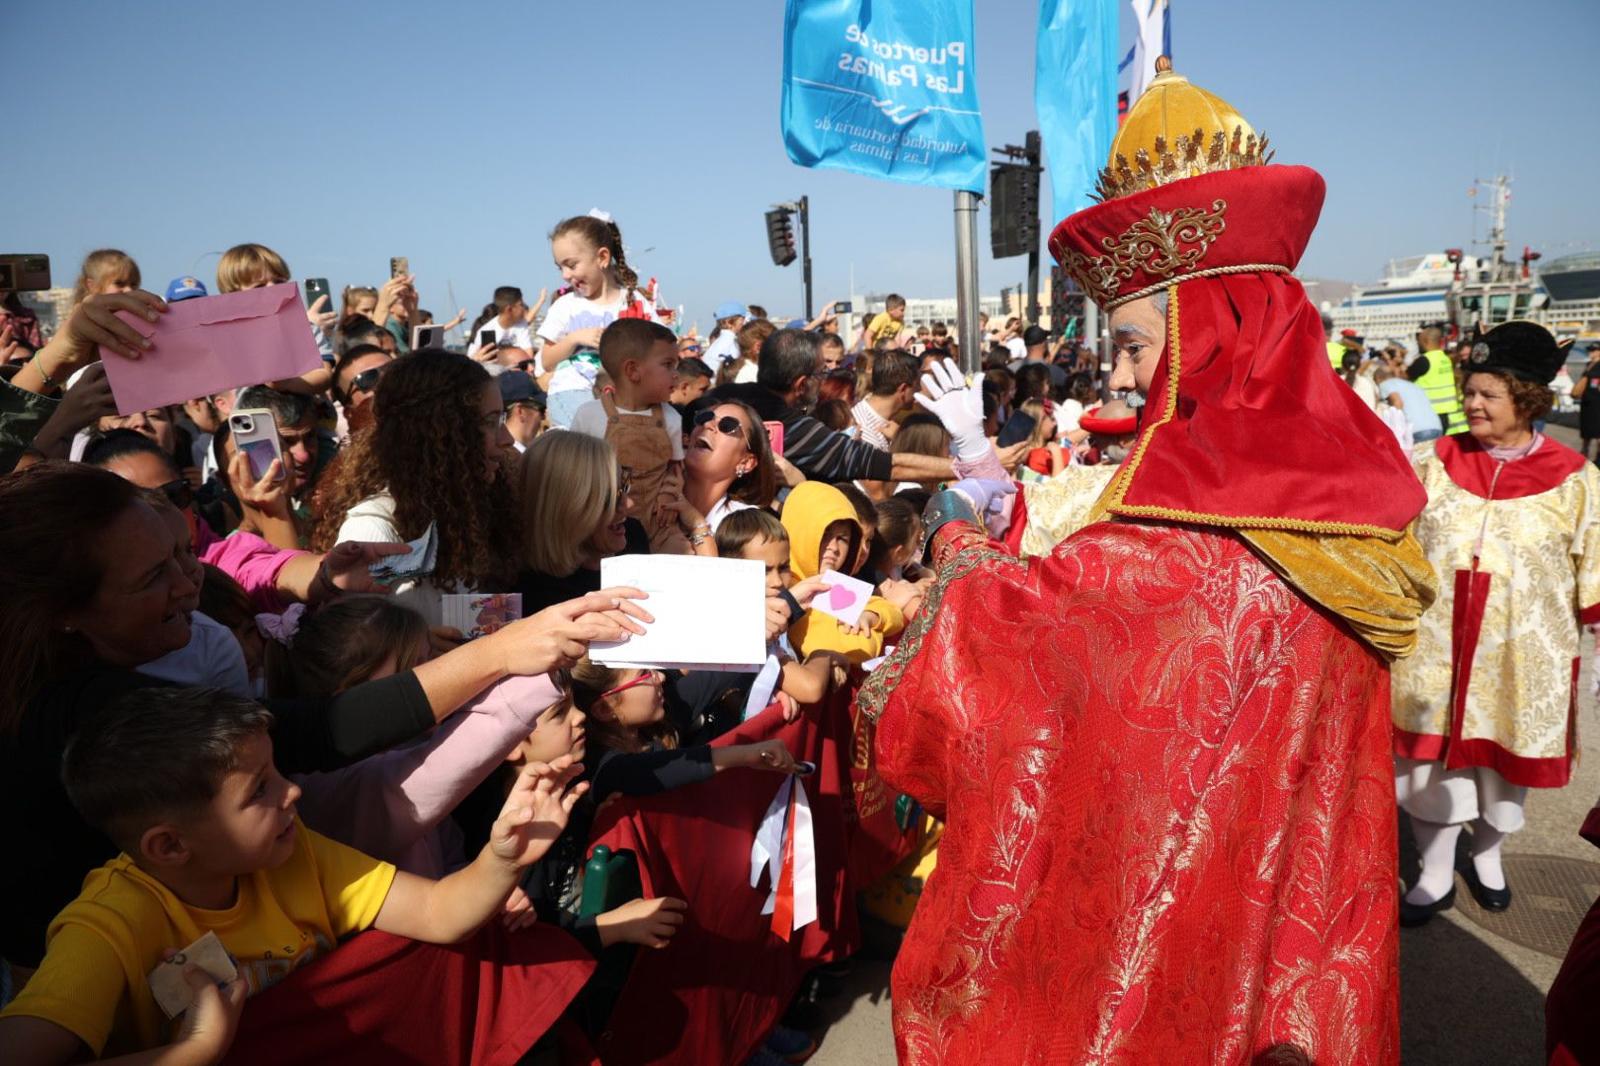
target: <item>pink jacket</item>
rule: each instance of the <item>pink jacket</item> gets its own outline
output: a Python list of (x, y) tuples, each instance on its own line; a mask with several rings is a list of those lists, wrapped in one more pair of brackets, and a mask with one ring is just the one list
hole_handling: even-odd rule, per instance
[(460, 837), (446, 817), (479, 784), (486, 779), (531, 732), (539, 715), (561, 698), (561, 691), (548, 675), (508, 678), (491, 687), (416, 742), (368, 757), (340, 770), (294, 776), (303, 791), (298, 810), (304, 822), (317, 831), (414, 874), (437, 878), (462, 861)]

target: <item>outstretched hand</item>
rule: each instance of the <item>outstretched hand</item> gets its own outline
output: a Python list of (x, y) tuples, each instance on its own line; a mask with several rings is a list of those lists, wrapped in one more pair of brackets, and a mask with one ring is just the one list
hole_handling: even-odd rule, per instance
[(950, 490), (958, 493), (968, 500), (979, 520), (983, 521), (1002, 505), (1005, 497), (1016, 494), (1016, 483), (1009, 480), (997, 480), (969, 478), (948, 486)]
[(610, 642), (621, 641), (645, 631), (642, 623), (652, 622), (655, 618), (633, 601), (646, 598), (647, 594), (640, 589), (623, 586), (604, 590), (558, 604), (511, 624), (484, 638), (503, 650), (505, 672), (510, 675), (532, 676), (570, 667), (586, 654), (592, 641)]
[(790, 594), (802, 608), (808, 607), (814, 598), (819, 594), (829, 590), (832, 586), (818, 575), (798, 582), (789, 589)]
[(597, 916), (596, 923), (603, 945), (618, 943), (631, 943), (658, 949), (666, 947), (686, 919), (687, 904), (684, 900), (669, 897), (635, 899)]
[(341, 593), (365, 593), (388, 594), (392, 592), (392, 588), (373, 578), (370, 566), (386, 556), (404, 554), (409, 551), (409, 545), (401, 543), (358, 542), (340, 542), (324, 556), (321, 567), (329, 585)]
[(935, 362), (922, 377), (922, 391), (916, 394), (915, 401), (936, 416), (950, 433), (958, 458), (968, 462), (982, 459), (988, 452), (990, 445), (983, 431), (983, 407), (981, 390), (967, 385), (957, 363), (951, 358)]
[(565, 828), (574, 806), (589, 787), (587, 782), (574, 782), (584, 767), (569, 754), (547, 763), (533, 762), (526, 765), (519, 774), (492, 829), (488, 846), (494, 856), (519, 870), (539, 861)]
[(127, 311), (155, 323), (168, 309), (167, 303), (158, 296), (141, 289), (122, 293), (106, 293), (88, 297), (74, 308), (63, 327), (41, 351), (56, 349), (59, 358), (54, 365), (58, 371), (71, 372), (98, 359), (97, 348), (102, 347), (124, 358), (137, 359), (153, 345), (141, 334), (116, 316), (117, 311)]

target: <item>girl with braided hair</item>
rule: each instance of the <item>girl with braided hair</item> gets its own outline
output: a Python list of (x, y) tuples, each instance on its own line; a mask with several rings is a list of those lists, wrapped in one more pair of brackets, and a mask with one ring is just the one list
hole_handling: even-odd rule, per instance
[(373, 424), (353, 436), (320, 499), (314, 543), (331, 545), (354, 539), (395, 543), (419, 538), (431, 523), (437, 523), (437, 555), (433, 574), (418, 584), (403, 583), (395, 590), (434, 624), (441, 619), (440, 595), (449, 591), (502, 591), (512, 577), (505, 566), (520, 555), (519, 525), (504, 461), (511, 447), (499, 389), (484, 368), (463, 355), (426, 348), (395, 360), (380, 380), (372, 401)]
[(627, 264), (619, 227), (609, 214), (596, 210), (585, 216), (575, 216), (559, 222), (550, 234), (553, 258), (569, 290), (555, 301), (538, 331), (543, 344), (537, 358), (537, 374), (553, 373), (548, 390), (548, 417), (553, 426), (568, 428), (579, 406), (594, 398), (594, 384), (600, 368), (598, 349), (601, 331), (616, 319), (632, 317), (660, 322), (652, 297), (639, 289), (638, 277)]

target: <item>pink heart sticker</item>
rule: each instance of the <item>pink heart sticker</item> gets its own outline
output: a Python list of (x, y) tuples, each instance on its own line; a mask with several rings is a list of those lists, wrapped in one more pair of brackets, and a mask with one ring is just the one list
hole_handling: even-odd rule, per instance
[(833, 585), (829, 591), (829, 601), (831, 608), (837, 611), (846, 609), (856, 602), (857, 594), (852, 590), (842, 585)]

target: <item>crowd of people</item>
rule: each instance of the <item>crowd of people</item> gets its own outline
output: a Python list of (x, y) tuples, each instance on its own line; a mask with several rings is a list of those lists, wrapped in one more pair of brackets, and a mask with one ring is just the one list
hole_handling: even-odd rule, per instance
[[(628, 263), (618, 223), (601, 211), (561, 220), (549, 234), (559, 288), (499, 287), (454, 349), (412, 348), (433, 315), (418, 306), (414, 276), (307, 298), (306, 324), (323, 364), (293, 378), (243, 384), (181, 403), (119, 415), (106, 361), (162, 358), (128, 320), (158, 322), (208, 286), (192, 276), (152, 293), (130, 254), (105, 248), (84, 258), (69, 314), (51, 337), (10, 293), (0, 314), (0, 780), (13, 810), (13, 859), (0, 872), (1, 1031), (9, 1062), (60, 1063), (172, 1047), (191, 1062), (248, 1054), (292, 1008), (244, 1002), (279, 985), (364, 1021), (360, 1032), (408, 1031), (404, 1011), (367, 994), (336, 1009), (315, 997), (359, 979), (310, 964), (355, 955), (352, 937), (371, 929), (409, 945), (473, 944), (496, 975), (482, 989), (454, 968), (398, 951), (382, 960), (385, 978), (477, 988), (486, 999), (542, 995), (546, 1005), (495, 1031), (512, 1060), (596, 1039), (609, 1020), (603, 961), (619, 946), (668, 947), (693, 916), (689, 901), (642, 895), (603, 909), (584, 906), (591, 831), (602, 805), (678, 791), (736, 769), (790, 775), (812, 772), (782, 740), (718, 741), (775, 704), (783, 721), (803, 720), (832, 697), (851, 699), (941, 593), (928, 560), (952, 487), (1011, 555), (1049, 557), (1070, 534), (1126, 501), (1147, 394), (1166, 339), (1166, 295), (1146, 295), (1111, 322), (1113, 368), (1104, 378), (1092, 348), (1053, 338), (1035, 323), (986, 320), (970, 379), (958, 371), (959, 342), (945, 323), (909, 326), (904, 299), (852, 319), (828, 304), (814, 321), (779, 322), (736, 300), (704, 339), (659, 304)], [(1428, 502), (1406, 536), (1438, 575), (1438, 595), (1415, 631), (1338, 611), (1365, 642), (1393, 658), (1395, 786), (1424, 864), (1399, 904), (1399, 921), (1412, 926), (1451, 906), (1458, 838), (1470, 826), (1468, 886), (1485, 909), (1505, 909), (1511, 900), (1500, 846), (1521, 825), (1526, 788), (1564, 785), (1573, 759), (1571, 674), (1580, 624), (1600, 621), (1600, 472), (1539, 432), (1567, 351), (1538, 326), (1510, 324), (1445, 353), (1443, 333), (1373, 351), (1323, 322), (1330, 361), (1349, 390), (1318, 401), (1368, 410), (1409, 450)], [(620, 555), (695, 555), (761, 562), (769, 670), (760, 673), (622, 668), (589, 657), (591, 643), (625, 641), (653, 622), (648, 597), (635, 587), (602, 588), (602, 563)], [(288, 282), (294, 275), (278, 252), (242, 243), (222, 254), (214, 285), (221, 294)], [(524, 965), (513, 940), (534, 927), (562, 930), (601, 971)], [(460, 595), (505, 594), (518, 614), (479, 636), (449, 627), (447, 604)], [(905, 854), (890, 882), (916, 885), (938, 859), (938, 823), (908, 814)], [(802, 1062), (817, 1048), (812, 1034), (784, 1024), (764, 1028), (750, 1062)], [(872, 586), (853, 624), (818, 608), (826, 573), (855, 576)], [(872, 912), (902, 927), (916, 892), (854, 883)], [(215, 933), (239, 976), (223, 981), (180, 954)], [(166, 1008), (152, 974), (175, 959), (187, 1010)], [(270, 463), (235, 440), (246, 414), (270, 427)], [(469, 1023), (429, 1033), (445, 1055), (484, 1039)], [(430, 565), (391, 582), (385, 562), (431, 544)], [(1293, 573), (1269, 538), (1249, 541)], [(1408, 602), (1432, 599), (1421, 576)]]
[[(959, 436), (931, 408), (923, 376), (960, 352), (945, 324), (909, 328), (900, 296), (856, 326), (829, 305), (814, 322), (773, 323), (761, 307), (725, 303), (708, 338), (678, 329), (626, 262), (619, 225), (599, 211), (558, 222), (549, 241), (561, 288), (528, 303), (517, 286), (499, 287), (468, 330), (464, 350), (411, 346), (428, 323), (410, 273), (309, 298), (305, 318), (323, 365), (296, 377), (250, 384), (120, 415), (102, 361), (162, 357), (124, 318), (158, 321), (179, 301), (209, 298), (203, 280), (181, 276), (156, 296), (131, 254), (107, 248), (86, 256), (63, 324), (51, 337), (10, 293), (1, 322), (0, 626), (6, 659), (0, 709), (0, 762), (10, 801), (31, 811), (4, 874), (4, 1044), (24, 1063), (144, 1052), (170, 1042), (199, 1062), (220, 1058), (258, 995), (365, 928), (447, 945), (494, 918), (513, 929), (535, 921), (567, 931), (595, 957), (618, 943), (662, 947), (686, 919), (684, 901), (664, 896), (579, 915), (590, 822), (607, 799), (672, 791), (733, 767), (793, 774), (797, 761), (782, 741), (711, 745), (745, 718), (754, 674), (610, 668), (587, 658), (589, 642), (624, 640), (652, 620), (637, 588), (601, 588), (601, 561), (622, 554), (687, 554), (760, 560), (767, 572), (766, 640), (778, 673), (770, 698), (790, 721), (856, 683), (920, 611), (933, 575), (922, 563), (926, 500), (994, 440), (1017, 477), (1039, 482), (1069, 466), (1114, 465), (1116, 435), (1094, 435), (1085, 411), (1097, 403), (1085, 353), (1012, 320), (986, 331), (979, 432)], [(146, 974), (210, 929), (240, 971), (233, 983), (185, 970), (194, 1006), (169, 1024)], [(288, 282), (291, 267), (267, 245), (238, 244), (218, 261), (218, 294)], [(512, 594), (522, 617), (473, 640), (444, 623), (450, 595)], [(854, 625), (811, 608), (828, 570), (866, 579), (874, 594)], [(800, 1062), (816, 1047), (809, 1035), (779, 1025), (751, 1060)], [(428, 572), (388, 583), (375, 574), (427, 534), (436, 552)], [(277, 445), (263, 466), (239, 443), (241, 413), (270, 426)]]

